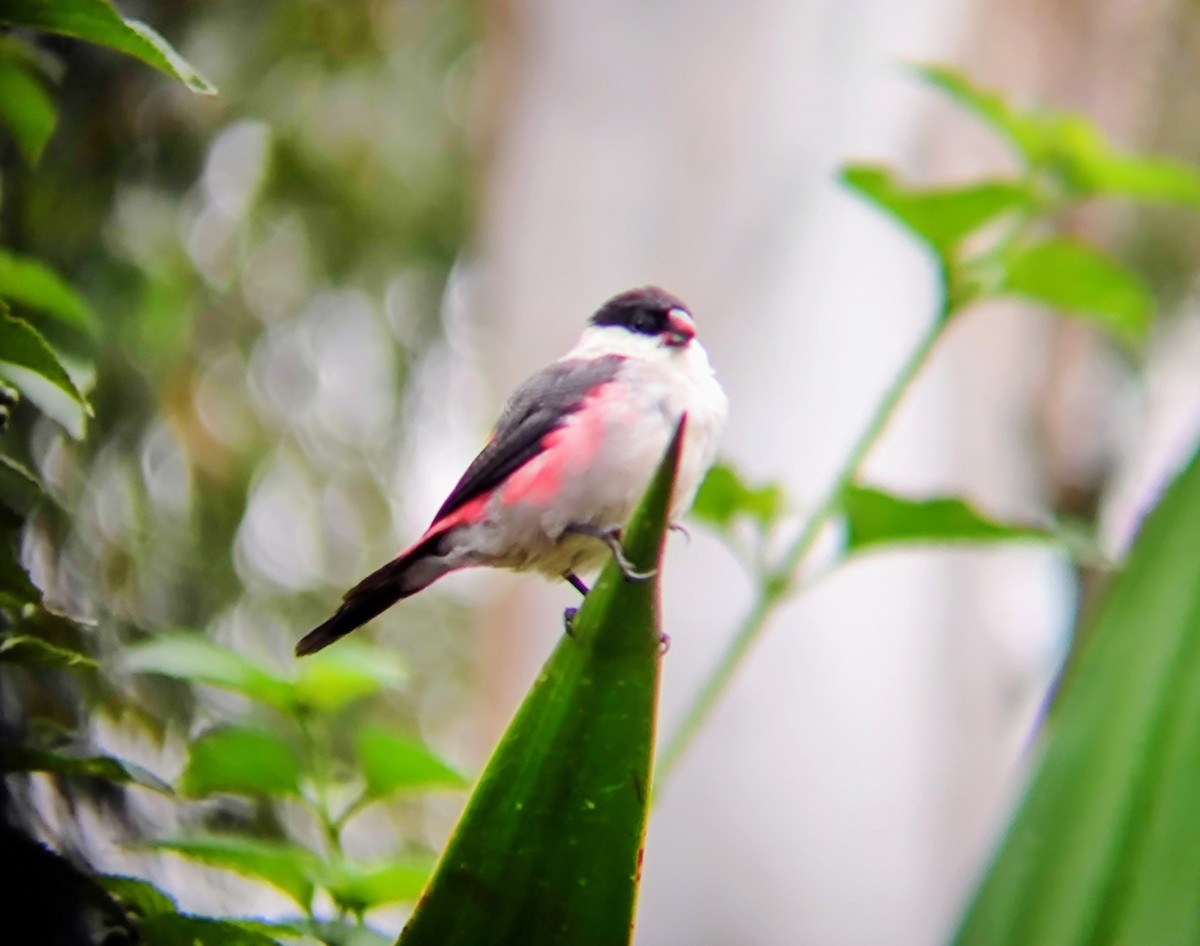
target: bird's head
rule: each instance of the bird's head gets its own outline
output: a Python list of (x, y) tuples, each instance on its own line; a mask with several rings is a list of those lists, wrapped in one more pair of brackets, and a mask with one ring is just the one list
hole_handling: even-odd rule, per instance
[(656, 287), (645, 287), (624, 292), (607, 301), (589, 320), (589, 334), (606, 347), (611, 348), (614, 352), (647, 355), (656, 350), (661, 354), (681, 353), (691, 347), (696, 334), (695, 324), (685, 305), (677, 298)]

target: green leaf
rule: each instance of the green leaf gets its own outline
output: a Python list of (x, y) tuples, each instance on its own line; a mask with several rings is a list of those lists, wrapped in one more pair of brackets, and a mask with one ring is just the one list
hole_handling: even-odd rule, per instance
[(8, 456), (0, 454), (0, 502), (22, 517), (27, 516), (44, 496), (42, 485), (35, 475), (22, 464)]
[[(660, 657), (657, 580), (631, 583), (611, 561), (575, 617), (571, 635), (563, 637), (530, 691), (489, 762), (428, 887), (399, 940), (400, 946), (522, 944), (610, 944), (630, 941), (647, 807)], [(636, 568), (647, 569), (659, 564), (682, 432), (682, 424), (627, 531), (625, 552)]]
[(305, 707), (321, 712), (333, 712), (357, 700), (374, 695), (382, 690), (397, 689), (407, 681), (407, 674), (403, 661), (396, 653), (385, 650), (369, 643), (351, 640), (340, 643), (337, 648), (332, 648), (299, 663), (295, 683), (296, 699)]
[(429, 858), (411, 858), (368, 865), (363, 865), (343, 860), (321, 866), (317, 874), (319, 885), (328, 891), (338, 905), (352, 912), (364, 912), (385, 904), (417, 901), (434, 868), (434, 861)]
[(278, 941), (258, 930), (249, 928), (244, 924), (226, 920), (175, 913), (165, 913), (151, 917), (140, 924), (138, 942), (150, 946), (279, 946)]
[(79, 331), (94, 334), (98, 326), (97, 317), (85, 300), (56, 272), (40, 260), (13, 254), (0, 250), (0, 298), (42, 312)]
[(1041, 737), (1040, 756), (1023, 800), (955, 939), (962, 946), (1071, 946), (1101, 943), (1162, 945), (1200, 943), (1200, 823), (1195, 814), (1200, 793), (1200, 533), (1200, 455), (1195, 455), (1145, 522), (1122, 571), (1108, 589), (1093, 623), (1076, 650)]
[(177, 905), (174, 899), (154, 885), (142, 879), (120, 875), (98, 875), (96, 879), (109, 893), (117, 899), (126, 910), (143, 919), (155, 916), (177, 912)]
[(185, 796), (200, 797), (219, 792), (254, 795), (294, 795), (299, 793), (301, 774), (300, 760), (292, 747), (278, 735), (264, 730), (229, 726), (210, 730), (191, 744), (188, 763), (180, 782), (179, 789)]
[(6, 0), (0, 8), (0, 23), (29, 27), (93, 42), (130, 55), (159, 70), (178, 79), (193, 92), (206, 95), (216, 94), (216, 89), (174, 50), (169, 43), (145, 23), (131, 19), (123, 19), (107, 0)]
[(901, 543), (944, 543), (1016, 541), (1053, 541), (1057, 537), (1052, 530), (1036, 525), (1001, 522), (985, 515), (960, 498), (946, 497), (911, 499), (863, 485), (852, 485), (843, 492), (841, 504), (846, 526), (846, 552), (852, 553), (880, 546)]
[(1004, 214), (1029, 208), (1034, 203), (1026, 188), (1018, 182), (1001, 180), (987, 181), (960, 187), (929, 189), (917, 189), (898, 183), (890, 171), (884, 168), (858, 165), (844, 168), (840, 178), (847, 186), (878, 207), (923, 240), (943, 258), (960, 242)]
[(18, 65), (4, 58), (0, 58), (0, 120), (8, 129), (27, 163), (32, 166), (39, 161), (42, 153), (53, 132), (57, 118), (54, 102), (39, 81)]
[(774, 483), (756, 487), (749, 486), (733, 468), (724, 464), (716, 464), (710, 469), (697, 493), (691, 513), (721, 530), (728, 530), (738, 517), (748, 517), (764, 530), (775, 524), (786, 510), (786, 504), (782, 488)]
[(1040, 133), (1034, 121), (1011, 108), (1001, 95), (979, 88), (958, 71), (938, 66), (916, 66), (913, 71), (923, 81), (947, 95), (988, 125), (1013, 147), (1018, 156), (1028, 161), (1035, 161), (1043, 150)]
[(1083, 244), (1063, 239), (1048, 239), (1014, 248), (1004, 259), (1005, 272), (999, 291), (1020, 297), (1087, 318), (1122, 341), (1135, 342), (1144, 338), (1149, 329), (1154, 306), (1152, 297), (1142, 281), (1123, 266)]
[(77, 670), (94, 670), (99, 667), (94, 659), (77, 651), (48, 642), (33, 636), (18, 634), (0, 635), (0, 662), (13, 663), (28, 667), (44, 667)]
[(113, 782), (134, 784), (166, 794), (172, 794), (171, 787), (142, 767), (130, 762), (109, 756), (79, 756), (16, 745), (0, 745), (0, 772), (49, 772), (59, 776), (94, 778)]
[(6, 378), (49, 416), (58, 422), (77, 439), (82, 437), (90, 407), (61, 364), (53, 350), (36, 330), (26, 322), (3, 314), (0, 318), (0, 375)]
[(170, 839), (152, 842), (146, 846), (180, 854), (192, 860), (261, 880), (286, 893), (303, 909), (307, 910), (313, 891), (312, 875), (316, 872), (319, 863), (314, 855), (306, 849), (290, 843), (256, 840), (244, 837), (220, 836)]
[(360, 768), (366, 783), (365, 797), (372, 800), (388, 796), (398, 791), (418, 791), (439, 788), (460, 789), (468, 786), (467, 780), (421, 744), (378, 727), (362, 728), (355, 737), (355, 746)]
[(151, 673), (208, 685), (232, 691), (284, 711), (290, 710), (296, 704), (293, 684), (245, 657), (195, 634), (180, 633), (163, 635), (132, 648), (126, 653), (125, 666), (129, 672)]

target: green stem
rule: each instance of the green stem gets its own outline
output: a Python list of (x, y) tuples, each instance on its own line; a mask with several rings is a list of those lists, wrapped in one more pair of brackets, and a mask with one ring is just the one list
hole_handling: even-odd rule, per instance
[(701, 686), (684, 717), (667, 742), (657, 767), (660, 785), (668, 778), (726, 691), (731, 680), (762, 633), (779, 603), (793, 591), (798, 581), (801, 566), (828, 522), (836, 515), (846, 488), (854, 482), (862, 465), (890, 420), (904, 394), (924, 365), (952, 314), (947, 291), (937, 317), (925, 332), (878, 404), (872, 416), (847, 456), (827, 493), (808, 518), (803, 528), (784, 554), (778, 568), (765, 574), (757, 598), (710, 674)]

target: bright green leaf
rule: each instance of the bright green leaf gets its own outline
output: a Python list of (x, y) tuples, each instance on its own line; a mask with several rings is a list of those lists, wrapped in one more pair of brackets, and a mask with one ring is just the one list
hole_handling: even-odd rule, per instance
[(1005, 272), (1000, 291), (1085, 317), (1124, 342), (1141, 340), (1148, 332), (1154, 307), (1153, 298), (1140, 278), (1113, 260), (1083, 244), (1063, 239), (1052, 238), (1014, 248), (1004, 258)]
[(407, 681), (407, 674), (403, 661), (398, 654), (383, 649), (364, 641), (351, 640), (340, 643), (337, 648), (331, 648), (299, 663), (295, 683), (296, 698), (304, 706), (323, 712), (335, 711), (355, 701), (385, 690), (397, 689)]
[(726, 531), (738, 517), (744, 516), (754, 520), (760, 528), (766, 529), (775, 524), (785, 511), (786, 505), (783, 491), (776, 483), (755, 487), (749, 486), (733, 468), (725, 464), (716, 464), (710, 469), (697, 493), (692, 509), (693, 516)]
[(228, 870), (264, 881), (287, 894), (303, 909), (307, 909), (312, 895), (313, 885), (310, 879), (317, 869), (318, 862), (312, 852), (291, 843), (256, 840), (245, 837), (221, 836), (201, 837), (164, 840), (150, 843), (151, 848), (175, 852), (201, 863)]
[(1016, 541), (1052, 541), (1056, 537), (1053, 531), (1042, 526), (1001, 522), (982, 513), (960, 498), (946, 497), (911, 499), (862, 485), (847, 487), (842, 496), (842, 510), (845, 517), (847, 553), (898, 543), (944, 543)]
[(913, 68), (917, 76), (931, 86), (938, 89), (950, 97), (989, 126), (1012, 145), (1018, 156), (1028, 161), (1035, 161), (1043, 148), (1038, 129), (1033, 121), (1011, 108), (1002, 96), (979, 88), (961, 73), (947, 68), (935, 66), (918, 66)]
[(294, 749), (278, 735), (264, 730), (229, 726), (210, 730), (190, 744), (188, 764), (180, 780), (179, 789), (185, 795), (200, 797), (219, 792), (240, 794), (293, 795), (299, 792), (301, 773), (300, 761)]
[(94, 333), (99, 325), (95, 314), (85, 300), (56, 272), (40, 260), (0, 251), (0, 297), (14, 303), (52, 316), (66, 325), (83, 332)]
[(215, 94), (216, 89), (174, 50), (169, 43), (145, 23), (121, 17), (108, 0), (5, 0), (0, 7), (0, 22), (43, 30), (100, 44), (130, 55), (179, 80), (193, 92), (208, 95)]
[[(660, 656), (657, 580), (629, 582), (611, 561), (576, 615), (570, 636), (563, 636), (491, 758), (423, 896), (399, 940), (400, 946), (466, 946), (628, 943), (632, 924), (647, 806)], [(625, 552), (636, 568), (647, 569), (659, 564), (680, 440), (678, 434), (626, 532)]]
[(1170, 945), (1200, 942), (1200, 823), (1195, 814), (1200, 795), (1200, 537), (1200, 453), (1179, 476), (1145, 522), (1122, 571), (1109, 588), (1091, 627), (1082, 637), (1043, 732), (1038, 762), (1024, 799), (957, 935), (960, 946), (1080, 946), (1099, 943)]
[(366, 782), (366, 797), (372, 799), (382, 798), (400, 791), (417, 791), (438, 788), (458, 789), (467, 787), (468, 782), (464, 777), (446, 764), (420, 743), (395, 734), (384, 728), (370, 727), (359, 730), (355, 738), (355, 747), (360, 769)]
[(0, 663), (7, 662), (29, 667), (46, 667), (77, 670), (96, 670), (98, 665), (94, 659), (77, 651), (51, 643), (33, 636), (18, 634), (0, 635)]
[(354, 912), (363, 912), (385, 904), (415, 901), (421, 894), (434, 868), (434, 861), (429, 858), (412, 858), (403, 860), (364, 865), (342, 860), (321, 866), (316, 875), (320, 886), (327, 890), (339, 905)]
[(177, 905), (174, 899), (149, 882), (138, 878), (120, 875), (98, 875), (96, 879), (127, 910), (142, 919), (177, 912)]
[(14, 62), (0, 57), (0, 122), (7, 127), (27, 163), (31, 165), (36, 164), (52, 134), (56, 123), (56, 111), (54, 103), (39, 81)]
[(998, 180), (951, 188), (917, 189), (898, 183), (888, 169), (860, 165), (844, 168), (840, 177), (847, 186), (878, 207), (927, 243), (944, 257), (960, 242), (1004, 214), (1029, 208), (1033, 201), (1026, 188), (1017, 182)]
[(288, 710), (295, 705), (295, 693), (291, 683), (245, 657), (195, 634), (164, 634), (132, 648), (126, 653), (125, 666), (131, 672), (151, 673), (200, 683), (232, 691), (282, 710)]
[(150, 946), (279, 946), (278, 941), (258, 930), (250, 928), (245, 924), (228, 920), (174, 913), (164, 913), (153, 916), (139, 925), (137, 942)]
[(113, 782), (134, 784), (167, 794), (172, 792), (170, 786), (139, 765), (109, 756), (79, 756), (16, 745), (0, 745), (0, 772), (46, 772), (61, 776), (95, 778)]
[(0, 377), (6, 378), (49, 416), (58, 422), (75, 438), (82, 437), (86, 419), (90, 412), (89, 405), (61, 364), (57, 356), (41, 335), (25, 321), (5, 315), (0, 317)]

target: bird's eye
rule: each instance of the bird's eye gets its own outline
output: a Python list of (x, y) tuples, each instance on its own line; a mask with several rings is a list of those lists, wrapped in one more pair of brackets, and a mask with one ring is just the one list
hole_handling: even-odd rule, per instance
[(652, 334), (658, 330), (657, 320), (652, 312), (643, 309), (636, 312), (632, 321), (632, 326), (634, 330), (641, 333)]

